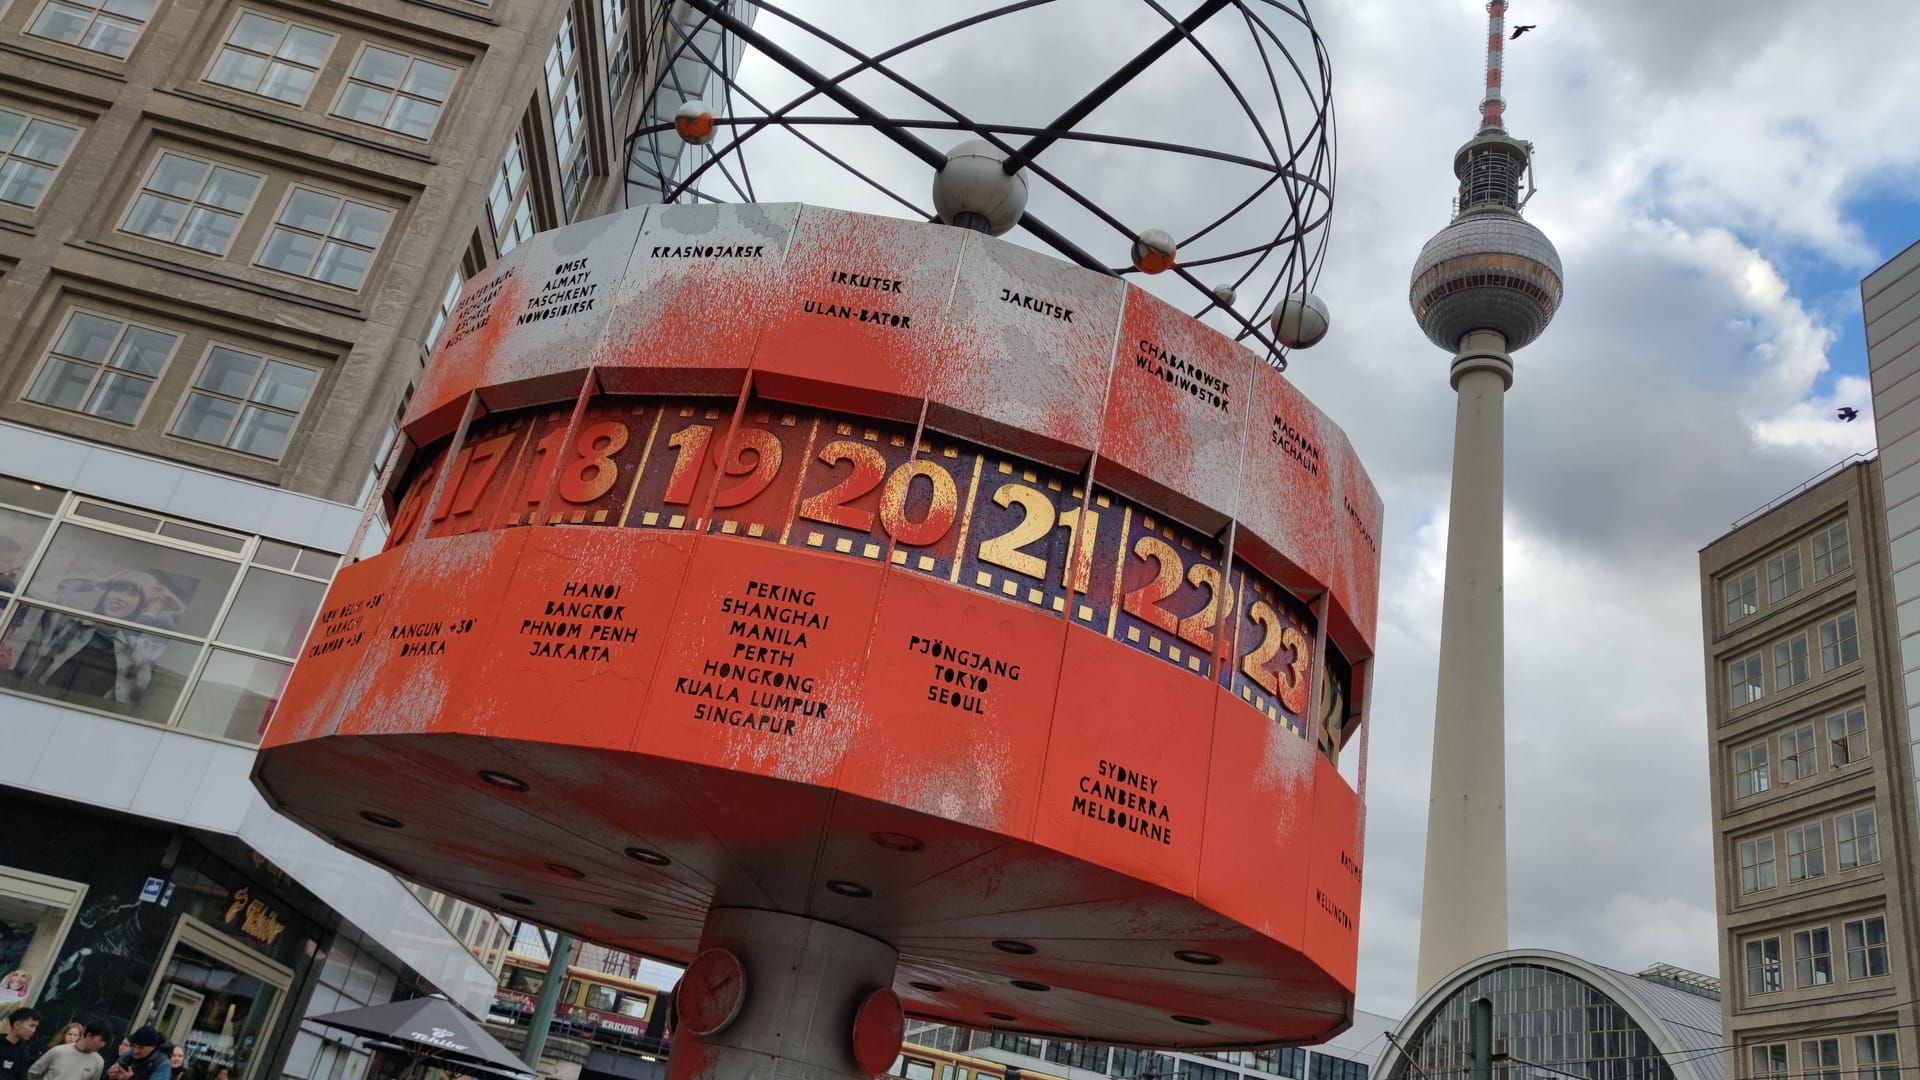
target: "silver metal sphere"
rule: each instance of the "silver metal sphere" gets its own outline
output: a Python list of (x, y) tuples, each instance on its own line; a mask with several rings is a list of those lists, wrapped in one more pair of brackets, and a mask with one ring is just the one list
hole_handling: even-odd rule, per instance
[(1214, 298), (1221, 307), (1231, 308), (1237, 299), (1237, 290), (1231, 283), (1221, 283), (1213, 286), (1211, 291)]
[(1132, 246), (1131, 257), (1134, 268), (1149, 274), (1160, 274), (1173, 266), (1177, 257), (1177, 249), (1175, 239), (1165, 230), (1155, 228), (1142, 231)]
[(717, 129), (710, 107), (700, 99), (688, 99), (676, 110), (674, 121), (675, 130), (686, 143), (694, 145), (705, 145), (711, 142)]
[(1010, 231), (1020, 220), (1028, 201), (1028, 184), (1023, 170), (1009, 176), (1002, 168), (1007, 154), (985, 141), (976, 139), (963, 142), (948, 152), (945, 164), (933, 177), (932, 195), (936, 215), (947, 224), (966, 224), (957, 220), (962, 214), (974, 215), (985, 221), (985, 232), (998, 236)]
[(1431, 342), (1453, 352), (1468, 332), (1491, 329), (1504, 335), (1508, 350), (1517, 350), (1538, 338), (1553, 318), (1562, 300), (1563, 274), (1558, 253), (1542, 231), (1514, 213), (1505, 210), (1463, 214), (1433, 237), (1422, 249), (1411, 277), (1410, 302), (1414, 315)]
[(1288, 296), (1271, 315), (1270, 322), (1275, 340), (1289, 349), (1309, 349), (1323, 340), (1330, 326), (1329, 315), (1325, 304), (1318, 296), (1311, 293), (1296, 293)]

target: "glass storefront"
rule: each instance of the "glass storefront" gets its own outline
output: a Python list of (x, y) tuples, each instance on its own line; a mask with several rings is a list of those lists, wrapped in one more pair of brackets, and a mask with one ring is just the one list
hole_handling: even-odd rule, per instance
[(0, 476), (0, 689), (252, 745), (339, 563), (336, 555), (166, 517)]
[(147, 1012), (172, 1045), (184, 1047), (188, 1058), (206, 1076), (225, 1065), (235, 1080), (249, 1080), (272, 1033), (278, 1012), (292, 982), (291, 971), (234, 946), (215, 930), (183, 915), (149, 996), (152, 1003)]
[(85, 884), (0, 866), (0, 1012), (35, 1003), (86, 891)]

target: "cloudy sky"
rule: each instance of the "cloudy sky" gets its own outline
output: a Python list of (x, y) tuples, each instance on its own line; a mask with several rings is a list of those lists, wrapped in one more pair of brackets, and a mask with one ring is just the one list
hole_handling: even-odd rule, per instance
[[(1567, 269), (1567, 301), (1549, 334), (1521, 354), (1507, 413), (1507, 683), (1512, 943), (1561, 949), (1629, 971), (1660, 960), (1716, 974), (1697, 552), (1743, 515), (1873, 441), (1870, 417), (1846, 426), (1832, 419), (1836, 404), (1869, 409), (1857, 281), (1920, 235), (1920, 129), (1911, 111), (1920, 76), (1920, 7), (1909, 0), (1860, 0), (1843, 8), (1792, 0), (1514, 0), (1511, 20), (1541, 27), (1508, 50), (1509, 130), (1534, 142), (1540, 191), (1527, 213), (1556, 243)], [(1445, 356), (1423, 339), (1406, 310), (1407, 273), (1421, 244), (1448, 220), (1451, 153), (1476, 128), (1485, 14), (1480, 0), (1309, 0), (1333, 67), (1340, 151), (1334, 230), (1320, 290), (1334, 314), (1329, 340), (1293, 361), (1294, 380), (1348, 430), (1388, 504), (1359, 991), (1360, 1007), (1398, 1015), (1412, 1002), (1453, 416)], [(1012, 32), (951, 43), (902, 64), (964, 106), (1015, 123), (1041, 124), (1164, 26), (1146, 5), (1065, 2)], [(1107, 154), (1061, 155), (1098, 199), (1131, 223), (1180, 225), (1234, 192), (1228, 177), (1176, 161), (1130, 162)], [(1246, 139), (1196, 63), (1164, 69), (1096, 122), (1161, 138)], [(975, 5), (796, 1), (789, 8), (876, 49)], [(756, 160), (759, 194), (900, 214), (905, 209), (846, 183), (831, 167), (773, 144)], [(924, 205), (926, 171), (884, 148), (834, 144)], [(1117, 264), (1125, 258), (1105, 232), (1037, 189), (1034, 206)], [(834, 57), (766, 14), (759, 24), (827, 68)], [(742, 81), (773, 96), (795, 84), (749, 59)]]

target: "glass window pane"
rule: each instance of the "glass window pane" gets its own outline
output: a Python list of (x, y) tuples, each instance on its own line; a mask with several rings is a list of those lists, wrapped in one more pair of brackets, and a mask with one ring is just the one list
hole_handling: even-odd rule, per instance
[(98, 363), (104, 362), (111, 344), (121, 327), (119, 322), (84, 312), (74, 312), (52, 350), (63, 355)]
[(282, 224), (314, 233), (323, 233), (331, 223), (341, 201), (336, 197), (302, 188), (296, 188), (289, 198), (278, 220)]
[(102, 15), (97, 17), (87, 31), (80, 43), (83, 47), (121, 59), (129, 55), (139, 36), (140, 26), (135, 23)]
[(335, 39), (334, 35), (294, 25), (290, 30), (277, 52), (277, 56), (311, 67), (318, 67), (324, 60), (327, 52)]
[(110, 366), (150, 375), (158, 374), (177, 339), (174, 335), (137, 326), (129, 326), (110, 362)]
[(23, 114), (0, 107), (0, 152), (6, 152), (11, 148), (15, 139), (27, 123), (27, 117)]
[(57, 510), (65, 494), (62, 490), (0, 475), (0, 502), (25, 509), (53, 512)]
[(10, 159), (0, 165), (0, 200), (31, 208), (39, 204), (50, 184), (53, 173), (51, 168), (16, 159)]
[(227, 400), (200, 393), (191, 393), (171, 429), (171, 434), (216, 445), (224, 445), (227, 434), (239, 409), (238, 405)]
[(177, 722), (179, 729), (250, 743), (257, 742), (268, 707), (276, 698), (290, 666), (216, 649), (212, 652)]
[(13, 154), (49, 165), (58, 165), (64, 161), (77, 135), (76, 129), (37, 118), (29, 122), (13, 150)]
[(331, 578), (337, 568), (340, 557), (330, 553), (309, 549), (302, 549), (298, 561), (297, 570), (301, 573), (325, 579)]
[(49, 524), (48, 519), (0, 507), (0, 596), (17, 591), (27, 563), (36, 549)]
[(285, 414), (248, 406), (244, 411), (229, 444), (234, 449), (270, 458), (277, 458), (283, 450), (295, 419)]
[(215, 167), (198, 200), (207, 205), (230, 211), (240, 212), (246, 209), (259, 185), (259, 177), (254, 175), (222, 167)]
[(237, 216), (204, 207), (195, 207), (187, 216), (186, 222), (177, 239), (179, 244), (215, 255), (224, 255), (241, 220)]
[(109, 371), (97, 382), (82, 411), (94, 416), (132, 425), (137, 420), (140, 409), (151, 387), (151, 379)]
[[(20, 692), (158, 722), (166, 721), (203, 646), (48, 609), (20, 605), (0, 643), (0, 686)], [(105, 610), (119, 610), (140, 603), (133, 588), (115, 587), (98, 601)]]
[(330, 234), (332, 238), (368, 247), (376, 245), (391, 215), (389, 211), (381, 208), (349, 201), (342, 210)]
[(206, 81), (250, 92), (256, 87), (265, 66), (265, 61), (254, 55), (236, 49), (223, 47), (209, 71)]
[[(237, 564), (222, 559), (72, 524), (62, 524), (58, 529), (25, 592), (28, 596), (80, 610), (138, 622), (165, 630), (198, 636), (209, 633), (237, 571)], [(126, 599), (107, 596), (108, 586), (127, 581), (140, 589), (139, 602), (128, 609)]]
[(158, 0), (105, 0), (103, 10), (144, 22), (150, 18)]
[(255, 563), (289, 570), (293, 568), (301, 550), (298, 547), (262, 538), (258, 546), (254, 558)]
[(386, 122), (388, 128), (414, 138), (426, 139), (431, 132), (440, 108), (438, 104), (400, 96), (395, 102)]
[(453, 68), (422, 60), (414, 60), (410, 66), (406, 76), (400, 87), (404, 92), (438, 102), (445, 101), (453, 83), (455, 72)]
[(86, 10), (73, 7), (63, 3), (51, 2), (46, 5), (35, 19), (28, 31), (32, 35), (45, 37), (71, 44), (78, 42), (85, 27), (89, 14)]
[(225, 346), (215, 345), (210, 352), (195, 386), (237, 398), (245, 397), (262, 362), (262, 357)]
[(289, 273), (302, 275), (306, 273), (319, 246), (319, 241), (312, 237), (283, 228), (275, 228), (271, 233), (259, 259), (261, 265)]
[(280, 41), (287, 28), (287, 24), (281, 20), (269, 18), (252, 12), (247, 12), (242, 15), (228, 39), (229, 43), (262, 53), (271, 53)]
[(164, 152), (156, 164), (145, 186), (151, 190), (189, 200), (196, 197), (211, 167), (207, 163)]
[(312, 274), (317, 279), (349, 289), (358, 287), (370, 262), (370, 254), (362, 249), (329, 242), (324, 248)]
[(401, 54), (370, 46), (364, 49), (352, 72), (352, 78), (391, 89), (398, 86), (408, 67), (408, 58)]
[(199, 528), (172, 521), (166, 521), (159, 524), (158, 531), (160, 535), (226, 551), (237, 553), (245, 547), (246, 537)]
[(253, 401), (278, 408), (293, 411), (301, 409), (318, 373), (311, 369), (284, 363), (270, 361), (252, 396)]
[(358, 122), (373, 125), (380, 124), (392, 94), (388, 91), (357, 83), (349, 83), (344, 89), (335, 110), (336, 115)]
[(304, 103), (314, 81), (313, 72), (308, 69), (276, 61), (269, 66), (267, 73), (259, 87), (259, 93), (295, 105)]
[(163, 241), (172, 241), (183, 219), (186, 208), (185, 204), (143, 193), (136, 198), (124, 225), (125, 231)]

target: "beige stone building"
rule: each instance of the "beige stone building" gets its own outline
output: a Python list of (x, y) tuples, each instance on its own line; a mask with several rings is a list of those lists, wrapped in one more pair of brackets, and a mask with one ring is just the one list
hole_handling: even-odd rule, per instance
[[(355, 528), (394, 420), (464, 278), (534, 232), (620, 208), (626, 183), (622, 141), (634, 125), (662, 12), (655, 0), (0, 0), (0, 818), (14, 827), (0, 863), (1, 971), (27, 973), (27, 1001), (60, 1016), (157, 1023), (198, 1062), (229, 1065), (236, 1080), (355, 1075), (366, 1054), (303, 1016), (432, 989), (484, 1014), (492, 995), (498, 920), (434, 898), (431, 909), (392, 876), (321, 842), (272, 813), (248, 781), (260, 729)], [(251, 988), (245, 1030), (207, 1026), (206, 980)], [(289, 926), (273, 954), (235, 928), (250, 903)]]
[(1762, 1080), (1781, 1078), (1892, 1080), (1920, 1065), (1920, 934), (1916, 934), (1916, 834), (1880, 461), (1854, 459), (1754, 515), (1701, 551), (1711, 785), (1724, 1019), (1731, 1075)]

